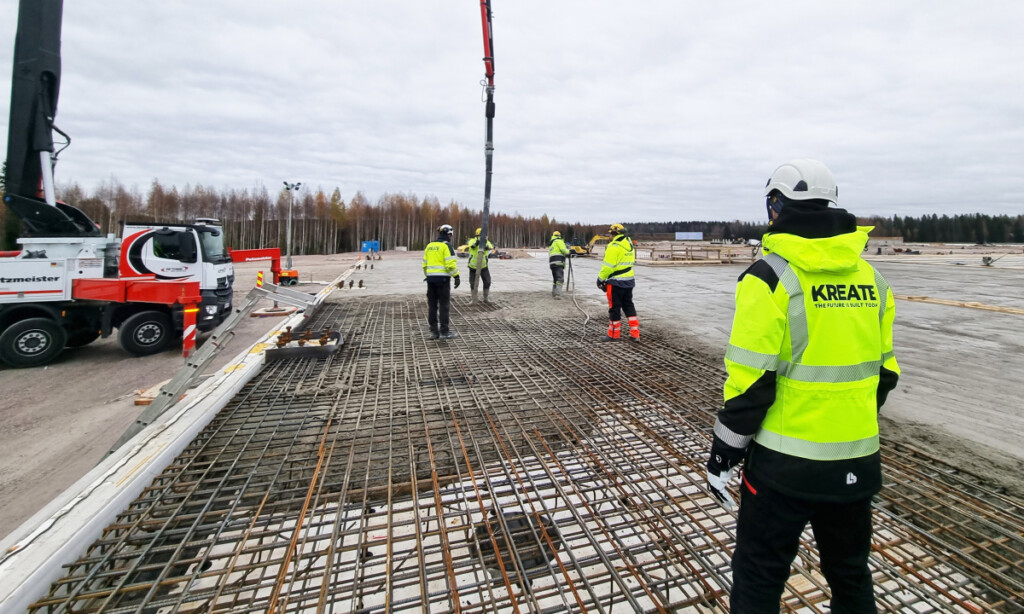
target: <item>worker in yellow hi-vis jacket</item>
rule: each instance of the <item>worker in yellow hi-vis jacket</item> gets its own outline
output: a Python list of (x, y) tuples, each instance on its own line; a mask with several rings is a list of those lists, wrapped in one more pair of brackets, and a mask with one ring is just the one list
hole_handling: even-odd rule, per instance
[(469, 253), (468, 264), (470, 276), (469, 282), (471, 290), (475, 289), (475, 279), (477, 271), (478, 259), (482, 261), (480, 268), (480, 277), (483, 284), (483, 302), (487, 303), (491, 284), (491, 278), (490, 271), (488, 267), (488, 259), (490, 252), (494, 250), (494, 246), (488, 238), (482, 250), (480, 242), (481, 228), (476, 228), (475, 236), (469, 240), (467, 244)]
[(562, 237), (561, 232), (556, 230), (552, 234), (549, 244), (549, 265), (553, 276), (552, 297), (560, 301), (563, 288), (566, 258), (569, 257), (570, 251)]
[(438, 227), (439, 237), (425, 247), (423, 259), (423, 271), (427, 284), (428, 318), (432, 339), (448, 339), (458, 337), (457, 333), (450, 331), (450, 280), (454, 277), (454, 287), (458, 288), (460, 283), (457, 258), (451, 244), (453, 229), (451, 225), (445, 224)]
[(725, 486), (743, 461), (740, 504), (732, 566), (731, 610), (735, 613), (779, 612), (781, 596), (806, 523), (811, 523), (825, 577), (831, 589), (831, 612), (877, 612), (868, 563), (871, 539), (871, 497), (881, 489), (881, 470), (877, 413), (896, 384), (900, 373), (893, 351), (894, 296), (885, 278), (861, 257), (871, 227), (857, 227), (855, 216), (835, 206), (838, 190), (831, 171), (818, 160), (800, 159), (783, 164), (773, 173), (765, 189), (770, 227), (762, 242), (765, 257), (749, 267), (738, 279), (733, 327), (725, 359), (728, 374), (707, 467), (709, 491), (730, 509), (734, 503)]
[(604, 341), (615, 341), (621, 338), (621, 317), (624, 312), (628, 322), (630, 340), (636, 342), (640, 339), (639, 322), (633, 300), (633, 290), (635, 286), (635, 278), (634, 269), (636, 252), (634, 244), (622, 224), (615, 223), (609, 226), (608, 234), (613, 237), (606, 248), (602, 267), (598, 274), (597, 287), (606, 293), (609, 309), (609, 327)]

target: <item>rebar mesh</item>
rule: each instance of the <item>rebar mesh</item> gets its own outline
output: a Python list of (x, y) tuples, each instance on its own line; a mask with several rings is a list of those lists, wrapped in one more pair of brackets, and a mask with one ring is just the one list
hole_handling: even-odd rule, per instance
[[(705, 457), (724, 376), (719, 359), (649, 330), (640, 344), (599, 344), (597, 333), (580, 340), (579, 321), (565, 318), (532, 319), (455, 299), (452, 315), (462, 336), (447, 342), (431, 341), (424, 321), (422, 299), (379, 297), (326, 304), (311, 326), (344, 331), (346, 347), (328, 359), (279, 360), (268, 364), (106, 531), (31, 610), (52, 612), (727, 612), (735, 518), (703, 491)], [(1020, 612), (1024, 594), (1024, 512), (1022, 501), (982, 488), (974, 478), (903, 446), (883, 445), (886, 486), (877, 501), (871, 567), (882, 612)], [(802, 548), (784, 597), (783, 612), (826, 612), (829, 594), (812, 548)]]

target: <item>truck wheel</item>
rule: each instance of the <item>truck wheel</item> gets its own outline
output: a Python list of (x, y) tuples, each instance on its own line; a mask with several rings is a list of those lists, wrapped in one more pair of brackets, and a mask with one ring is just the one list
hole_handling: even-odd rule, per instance
[(118, 337), (120, 345), (128, 352), (137, 356), (145, 356), (157, 353), (166, 348), (174, 336), (174, 331), (170, 319), (165, 313), (157, 311), (145, 311), (133, 315), (126, 319), (119, 327)]
[(45, 318), (30, 318), (15, 323), (6, 329), (0, 336), (0, 361), (13, 368), (21, 368), (45, 365), (55, 359), (64, 348), (67, 337), (65, 330), (55, 321)]
[(85, 328), (80, 328), (72, 331), (68, 335), (66, 346), (70, 348), (74, 348), (83, 347), (91, 343), (100, 337), (100, 332), (96, 330)]

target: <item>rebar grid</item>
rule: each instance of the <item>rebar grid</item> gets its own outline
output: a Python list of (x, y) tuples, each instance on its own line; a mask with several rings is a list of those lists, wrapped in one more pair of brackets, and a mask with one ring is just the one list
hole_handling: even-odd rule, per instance
[[(51, 612), (727, 612), (735, 518), (703, 491), (704, 467), (723, 378), (719, 359), (646, 331), (640, 344), (598, 344), (599, 330), (580, 340), (579, 322), (570, 318), (528, 319), (495, 307), (454, 300), (453, 319), (462, 336), (449, 342), (430, 341), (421, 300), (385, 297), (325, 305), (311, 326), (344, 331), (347, 345), (332, 358), (283, 360), (270, 363), (121, 515), (31, 610)], [(886, 485), (877, 501), (871, 567), (882, 612), (1020, 612), (1024, 594), (1024, 508), (1022, 501), (984, 489), (973, 477), (904, 447), (883, 445)], [(782, 603), (785, 612), (825, 612), (829, 596), (808, 531)]]

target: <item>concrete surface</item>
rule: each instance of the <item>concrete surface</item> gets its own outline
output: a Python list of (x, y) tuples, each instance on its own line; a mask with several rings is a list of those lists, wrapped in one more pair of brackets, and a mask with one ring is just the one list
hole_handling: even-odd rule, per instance
[[(900, 440), (1018, 493), (1024, 493), (1024, 447), (1020, 443), (1024, 425), (1024, 413), (1019, 400), (1024, 392), (1024, 316), (900, 300), (897, 304), (895, 347), (904, 377), (883, 410), (883, 437)], [(169, 378), (183, 362), (177, 349), (146, 358), (130, 357), (111, 338), (67, 353), (46, 368), (0, 371), (0, 514), (0, 535), (6, 535), (94, 466), (143, 408), (132, 403), (136, 392)], [(712, 360), (721, 362), (731, 325), (734, 282), (746, 265), (705, 265), (672, 267), (638, 267), (635, 297), (643, 335), (672, 335), (688, 347), (702, 350)], [(875, 263), (892, 284), (895, 293), (1024, 308), (1023, 257), (1014, 255), (990, 267), (980, 266), (980, 258), (934, 257), (879, 257)], [(573, 260), (577, 299), (550, 300), (551, 279), (545, 254), (522, 258), (492, 261), (491, 300), (500, 308), (504, 292), (537, 294), (537, 309), (579, 314), (581, 328), (588, 314), (587, 334), (601, 334), (606, 322), (604, 298), (594, 285), (600, 261), (589, 257)], [(385, 252), (382, 259), (350, 277), (366, 287), (347, 289), (340, 296), (425, 293), (419, 253)], [(294, 257), (303, 280), (328, 281), (356, 263), (358, 254)], [(211, 368), (215, 369), (276, 325), (273, 319), (251, 319), (237, 329), (236, 338)], [(269, 268), (255, 263), (238, 266), (236, 292), (245, 293), (251, 285), (256, 270)], [(467, 275), (456, 293), (469, 293)], [(453, 314), (453, 329), (459, 329), (459, 315)], [(466, 273), (466, 259), (459, 259), (460, 271)]]

